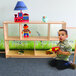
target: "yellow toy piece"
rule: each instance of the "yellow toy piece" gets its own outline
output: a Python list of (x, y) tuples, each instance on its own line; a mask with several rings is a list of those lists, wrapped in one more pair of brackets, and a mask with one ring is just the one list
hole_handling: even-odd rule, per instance
[(60, 48), (55, 48), (55, 50), (58, 50)]
[(52, 49), (47, 50), (50, 51), (52, 52)]
[(52, 49), (50, 49), (46, 51), (46, 54), (53, 54), (56, 53), (52, 51)]

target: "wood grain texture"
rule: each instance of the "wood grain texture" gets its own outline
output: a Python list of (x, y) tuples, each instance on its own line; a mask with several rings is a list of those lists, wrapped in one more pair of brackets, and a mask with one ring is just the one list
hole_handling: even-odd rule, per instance
[(46, 52), (47, 51), (43, 51), (41, 50), (35, 51), (35, 56), (34, 54), (34, 50), (25, 50), (23, 55), (18, 54), (18, 50), (10, 50), (6, 55), (7, 58), (10, 57), (14, 58), (12, 57), (20, 58), (47, 58), (56, 57), (56, 55), (54, 54), (47, 55)]

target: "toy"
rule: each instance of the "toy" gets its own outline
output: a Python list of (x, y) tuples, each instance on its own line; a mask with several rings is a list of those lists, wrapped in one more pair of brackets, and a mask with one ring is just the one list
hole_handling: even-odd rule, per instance
[(55, 53), (60, 50), (60, 47), (52, 47), (51, 49), (46, 51), (46, 54), (51, 54)]
[[(25, 23), (22, 23), (10, 21), (4, 21), (3, 23), (4, 27), (3, 25), (4, 29), (4, 40), (5, 44), (4, 42), (5, 48), (5, 57), (7, 58), (11, 58), (9, 57), (14, 58), (41, 58), (39, 57), (44, 58), (50, 58), (48, 57), (52, 58), (50, 57), (56, 57), (56, 55), (55, 54), (51, 55), (46, 54), (46, 51), (44, 50), (37, 50), (36, 45), (36, 41), (57, 41), (58, 39), (59, 38), (50, 36), (50, 32), (49, 31), (50, 29), (48, 25), (55, 24), (59, 24), (60, 25), (61, 24), (63, 29), (64, 27), (66, 30), (66, 23), (61, 21), (55, 22), (51, 22), (47, 23), (47, 28), (48, 26), (47, 32), (48, 32), (46, 37), (45, 35), (45, 37), (40, 35), (39, 37), (37, 36), (32, 36), (28, 38), (23, 38), (22, 35), (22, 31), (23, 29), (24, 31), (24, 27), (22, 30), (22, 24), (24, 26), (23, 24)], [(18, 50), (12, 50), (10, 51), (9, 45), (9, 41), (14, 41), (12, 40), (17, 41), (21, 41), (22, 42), (29, 41), (33, 41), (33, 46), (34, 44), (33, 49), (32, 51), (32, 49), (28, 50), (22, 50), (24, 51), (24, 55), (20, 55), (18, 54)], [(8, 36), (8, 29), (9, 31), (8, 24), (11, 28), (12, 26), (10, 25), (12, 25), (13, 23), (13, 25), (17, 24), (19, 25), (16, 27), (20, 27), (19, 30), (19, 37), (16, 33), (16, 36), (10, 35), (12, 36)], [(39, 22), (33, 21), (35, 22), (28, 22), (28, 24), (26, 22), (25, 24), (27, 24), (27, 25), (32, 24), (38, 24), (43, 25), (41, 24), (45, 25), (44, 24), (43, 22)], [(22, 46), (26, 47), (24, 44), (27, 44), (25, 43), (23, 44), (18, 44), (20, 45), (24, 45)], [(11, 29), (12, 30), (14, 31), (15, 30)], [(24, 49), (23, 47), (22, 49)], [(12, 35), (12, 32), (11, 33)], [(42, 46), (43, 48), (43, 45)]]
[(45, 16), (43, 16), (42, 19), (43, 22), (47, 22), (47, 17)]
[(25, 13), (23, 15), (22, 11), (18, 13), (18, 16), (17, 14), (13, 15), (15, 16), (14, 19), (15, 22), (29, 22), (29, 14)]
[(22, 31), (22, 35), (24, 31), (24, 38), (29, 37), (29, 33), (31, 33), (31, 32), (28, 28), (27, 24), (24, 24), (24, 28), (23, 26), (24, 30)]
[(29, 22), (29, 14), (25, 13), (23, 15), (22, 10), (27, 10), (27, 8), (23, 1), (18, 1), (14, 9), (15, 10), (20, 10), (20, 12), (18, 12), (18, 16), (16, 13), (14, 16), (14, 21), (17, 22)]
[(22, 50), (21, 50), (17, 52), (19, 53), (17, 54), (24, 55), (24, 51)]

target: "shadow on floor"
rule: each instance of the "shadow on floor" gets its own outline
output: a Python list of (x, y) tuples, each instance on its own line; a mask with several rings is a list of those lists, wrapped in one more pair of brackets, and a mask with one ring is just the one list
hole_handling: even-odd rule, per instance
[(5, 58), (5, 54), (4, 53), (0, 53), (0, 58)]

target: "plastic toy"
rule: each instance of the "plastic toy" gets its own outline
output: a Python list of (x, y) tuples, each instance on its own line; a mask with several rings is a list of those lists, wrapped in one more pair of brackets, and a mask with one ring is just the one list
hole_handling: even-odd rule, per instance
[(43, 22), (47, 22), (48, 21), (46, 16), (43, 16), (42, 19)]
[(24, 51), (22, 50), (21, 50), (17, 52), (19, 53), (17, 54), (24, 55)]
[(29, 22), (29, 14), (25, 13), (23, 15), (22, 10), (27, 10), (27, 8), (23, 1), (18, 1), (14, 9), (15, 10), (20, 10), (20, 12), (18, 12), (18, 16), (16, 13), (14, 16), (14, 21), (17, 22)]
[(31, 32), (28, 28), (27, 24), (24, 24), (24, 28), (23, 26), (24, 30), (22, 31), (22, 35), (24, 31), (24, 38), (29, 37), (29, 33), (31, 33)]
[(60, 50), (60, 47), (52, 47), (51, 49), (46, 51), (46, 54), (51, 54), (55, 53)]
[(23, 15), (22, 11), (18, 13), (18, 16), (17, 14), (13, 15), (15, 16), (14, 19), (15, 22), (29, 22), (29, 14), (25, 13)]

